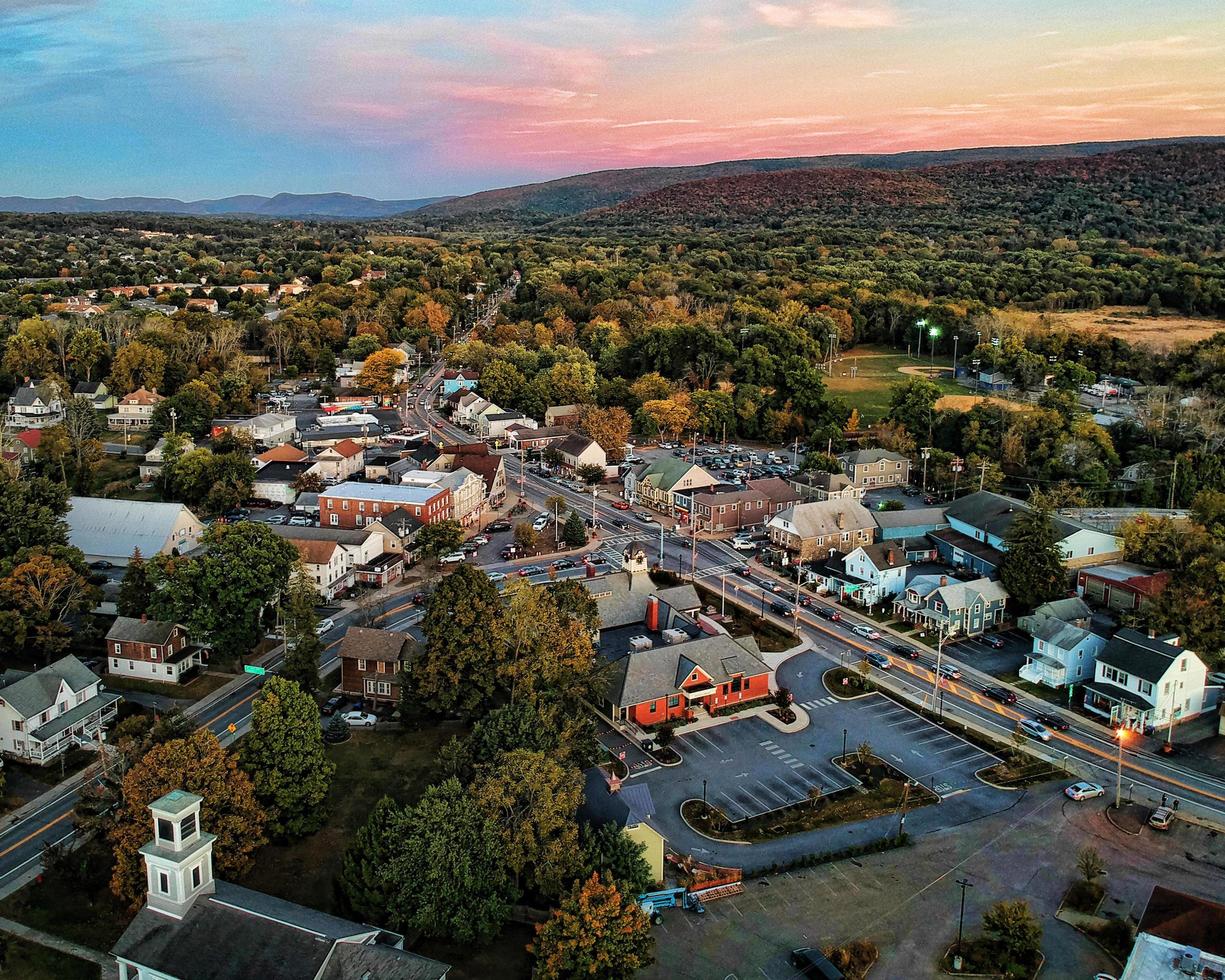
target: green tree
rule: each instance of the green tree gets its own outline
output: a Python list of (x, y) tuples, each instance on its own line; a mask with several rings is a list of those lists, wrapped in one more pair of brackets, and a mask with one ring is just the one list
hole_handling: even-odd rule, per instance
[(242, 765), (251, 776), (256, 797), (266, 812), (268, 833), (275, 839), (292, 840), (318, 830), (324, 824), (327, 796), (335, 766), (325, 756), (318, 710), (315, 700), (294, 682), (278, 676), (269, 676), (253, 706), (251, 727), (243, 742)]
[(1007, 900), (995, 903), (984, 913), (983, 922), (984, 929), (995, 945), (1000, 961), (997, 965), (1005, 969), (1012, 964), (1031, 964), (1039, 953), (1043, 929), (1041, 924), (1034, 916), (1025, 900)]
[(514, 542), (521, 550), (531, 551), (535, 548), (538, 542), (538, 535), (530, 522), (520, 522), (515, 525), (513, 534)]
[(396, 849), (397, 843), (393, 836), (401, 810), (394, 800), (384, 795), (372, 809), (365, 824), (358, 830), (345, 852), (336, 884), (348, 910), (358, 916), (365, 922), (386, 925), (394, 887), (386, 878), (384, 870)]
[(424, 653), (411, 667), (411, 684), (428, 706), (441, 713), (457, 712), (469, 716), (482, 715), (492, 703), (502, 648), (498, 638), (498, 629), (503, 613), (502, 598), (485, 573), (477, 567), (464, 564), (440, 581), (432, 592), (422, 626), (428, 641)]
[(591, 591), (579, 581), (571, 579), (555, 582), (547, 586), (547, 590), (557, 610), (562, 615), (577, 620), (590, 632), (595, 633), (599, 628), (599, 609)]
[(1058, 544), (1055, 527), (1050, 510), (1039, 504), (1017, 514), (1005, 536), (1007, 547), (999, 569), (1000, 581), (1019, 608), (1027, 610), (1058, 597), (1066, 591), (1068, 578), (1064, 563), (1064, 556)]
[(583, 520), (576, 511), (571, 511), (563, 526), (562, 535), (565, 545), (570, 548), (580, 547), (587, 542), (587, 531)]
[(283, 610), (287, 648), (280, 670), (281, 676), (296, 682), (303, 691), (313, 695), (320, 687), (319, 664), (324, 645), (317, 632), (318, 618), (316, 611), (319, 596), (313, 583), (300, 566), (291, 575), (283, 601)]
[(645, 856), (645, 844), (630, 838), (614, 821), (595, 827), (584, 823), (580, 829), (581, 844), (579, 872), (580, 879), (587, 879), (594, 875), (608, 875), (625, 894), (637, 895), (649, 890), (655, 884), (652, 870)]
[(941, 396), (941, 389), (934, 383), (924, 378), (915, 377), (891, 386), (889, 404), (886, 415), (886, 419), (902, 424), (908, 432), (918, 434), (930, 434), (935, 412), (935, 404)]
[(470, 734), (464, 739), (453, 738), (443, 749), (444, 770), (466, 782), (470, 781), (477, 768), (498, 758), (502, 753), (517, 749), (545, 752), (563, 764), (585, 769), (594, 763), (600, 751), (594, 721), (588, 713), (574, 710), (556, 698), (539, 697), (519, 700), (496, 708), (475, 724)]
[(575, 977), (586, 977), (595, 980), (625, 980), (653, 962), (654, 939), (648, 918), (633, 896), (622, 893), (617, 884), (594, 875), (584, 881), (576, 881), (572, 890), (547, 922), (538, 925), (535, 939), (529, 948), (535, 957), (533, 980), (568, 980)]
[(575, 477), (588, 485), (596, 485), (603, 481), (605, 474), (604, 467), (595, 464), (584, 464), (577, 467), (575, 471)]
[(152, 590), (148, 573), (148, 566), (137, 547), (128, 562), (117, 598), (117, 611), (120, 616), (137, 617), (147, 612), (152, 598)]
[(414, 545), (415, 550), (426, 560), (435, 560), (458, 549), (464, 542), (464, 531), (460, 524), (453, 520), (444, 520), (424, 525), (418, 532)]
[(391, 928), (420, 930), (425, 935), (461, 943), (487, 943), (504, 925), (517, 894), (507, 869), (498, 830), (466, 788), (453, 778), (426, 790), (418, 804), (393, 817), (393, 852), (383, 867), (382, 881), (388, 890), (387, 913)]
[(45, 548), (68, 545), (68, 528), (63, 516), (67, 513), (69, 491), (65, 486), (43, 477), (17, 478), (0, 466), (0, 558), (13, 556), (23, 548)]
[(205, 551), (195, 557), (157, 555), (149, 564), (149, 576), (153, 586), (152, 616), (182, 623), (190, 635), (209, 644), (221, 657), (241, 659), (254, 647), (262, 635), (261, 618), (264, 610), (286, 587), (290, 573), (300, 558), (294, 546), (261, 523), (245, 521), (227, 525), (214, 525), (204, 534)]
[(94, 371), (109, 353), (110, 349), (99, 331), (91, 327), (81, 327), (76, 330), (69, 341), (67, 351), (67, 358), (72, 365), (75, 376), (86, 381), (92, 381)]

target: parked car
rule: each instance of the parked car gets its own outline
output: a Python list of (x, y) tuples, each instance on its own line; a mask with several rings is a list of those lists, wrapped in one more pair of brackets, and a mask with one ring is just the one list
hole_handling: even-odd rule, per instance
[(839, 612), (831, 608), (823, 606), (818, 606), (815, 610), (818, 616), (832, 622), (840, 622), (842, 618)]
[(479, 547), (489, 543), (490, 539), (487, 534), (482, 533), (475, 536), (472, 540), (472, 544)]
[(322, 714), (325, 716), (331, 716), (344, 704), (345, 700), (344, 696), (340, 695), (335, 695), (328, 699), (322, 707)]
[(736, 570), (736, 574), (745, 578), (752, 578), (752, 572), (748, 565), (741, 565)]
[(1163, 806), (1154, 810), (1150, 816), (1148, 822), (1149, 826), (1156, 830), (1165, 831), (1169, 830), (1174, 818), (1174, 811), (1171, 807)]
[(546, 570), (542, 567), (538, 565), (529, 565), (519, 569), (518, 574), (522, 577), (543, 574)]
[(360, 711), (350, 711), (341, 716), (350, 727), (374, 727), (377, 722), (377, 717), (371, 713)]
[(115, 568), (115, 566), (112, 562), (105, 560), (97, 560), (89, 564), (89, 568), (96, 570), (107, 570)]
[(1013, 692), (1003, 687), (993, 685), (985, 688), (983, 693), (988, 697), (1003, 704), (1015, 704), (1017, 701), (1017, 695)]
[(866, 624), (857, 624), (852, 627), (853, 633), (871, 640), (878, 640), (882, 637), (880, 633)]
[(873, 652), (870, 652), (864, 655), (863, 660), (878, 669), (885, 670), (891, 669), (891, 662), (888, 657), (882, 654)]
[(790, 965), (803, 977), (815, 980), (843, 980), (844, 974), (818, 949), (805, 947), (791, 950), (789, 955)]
[(1020, 719), (1017, 724), (1018, 731), (1031, 738), (1037, 739), (1044, 742), (1050, 741), (1052, 736), (1050, 731), (1038, 722), (1030, 719)]
[(304, 515), (294, 515), (289, 520), (289, 526), (298, 527), (308, 527), (312, 526), (312, 522), (310, 518)]
[(645, 524), (652, 524), (656, 523), (655, 518), (649, 513), (639, 511), (641, 512), (634, 512), (634, 516), (641, 522)]
[(1005, 641), (999, 635), (984, 635), (979, 638), (982, 642), (995, 649), (1003, 649), (1005, 646)]
[(1065, 788), (1064, 793), (1070, 799), (1079, 802), (1103, 796), (1105, 792), (1104, 788), (1100, 784), (1084, 781), (1079, 781)]
[(900, 656), (904, 656), (912, 660), (917, 660), (920, 656), (920, 652), (916, 649), (906, 644), (900, 643), (894, 643), (889, 646), (890, 651)]
[(439, 560), (440, 563), (445, 565), (462, 563), (466, 560), (467, 556), (464, 551), (456, 551), (443, 556)]
[(752, 551), (756, 550), (756, 545), (751, 539), (746, 536), (737, 535), (730, 542), (732, 548), (739, 551)]
[(498, 533), (512, 530), (512, 524), (508, 521), (501, 520), (492, 522), (486, 526), (486, 531), (492, 533)]
[(616, 500), (612, 502), (612, 508), (622, 511), (627, 511), (631, 509), (631, 505), (628, 501), (622, 500)]
[(542, 514), (534, 520), (532, 526), (533, 530), (540, 534), (547, 526), (550, 522), (550, 518), (546, 515)]
[(1069, 730), (1069, 723), (1060, 717), (1050, 713), (1042, 713), (1035, 716), (1035, 720), (1039, 722), (1049, 729), (1060, 732)]
[(268, 518), (266, 523), (272, 525), (285, 525), (287, 521), (287, 517), (282, 514), (275, 514)]
[(556, 570), (565, 570), (575, 568), (575, 562), (572, 560), (563, 558), (554, 561), (551, 563), (551, 567)]
[(336, 627), (333, 620), (329, 618), (324, 618), (317, 624), (315, 632), (319, 636), (324, 636)]

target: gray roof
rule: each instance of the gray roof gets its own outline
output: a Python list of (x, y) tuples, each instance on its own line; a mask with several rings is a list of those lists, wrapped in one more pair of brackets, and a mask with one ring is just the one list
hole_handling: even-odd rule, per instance
[(105, 637), (107, 641), (135, 642), (156, 645), (162, 645), (168, 640), (176, 625), (173, 621), (164, 621), (118, 616)]
[[(946, 517), (950, 517), (999, 537), (1004, 538), (1017, 515), (1030, 511), (1030, 507), (1020, 500), (989, 491), (978, 491), (959, 499), (948, 506), (945, 511)], [(1054, 527), (1057, 540), (1062, 540), (1081, 530), (1099, 530), (1079, 521), (1053, 514), (1051, 520)]]
[(874, 528), (875, 524), (871, 513), (858, 500), (846, 499), (836, 499), (796, 504), (780, 512), (770, 523), (777, 521), (791, 524), (801, 538), (823, 537), (842, 532)]
[(100, 681), (76, 656), (69, 655), (33, 673), (9, 669), (0, 674), (0, 698), (25, 718), (30, 718), (55, 705), (62, 684), (66, 684), (75, 693), (79, 693)]
[(1059, 649), (1072, 650), (1091, 635), (1090, 631), (1086, 630), (1067, 622), (1053, 618), (1046, 618), (1032, 630), (1031, 635)]
[(398, 980), (442, 980), (450, 969), (449, 965), (414, 953), (382, 944), (362, 944), (343, 942), (336, 945), (319, 980), (381, 980), (386, 977)]
[(812, 487), (827, 491), (843, 491), (852, 485), (848, 477), (843, 472), (831, 473), (823, 471), (809, 471), (800, 473), (789, 478), (789, 482), (795, 486)]
[(840, 461), (850, 465), (862, 465), (874, 463), (884, 460), (898, 462), (908, 461), (907, 457), (898, 453), (879, 448), (869, 448), (845, 453), (839, 457)]
[(681, 684), (696, 667), (711, 678), (710, 683), (717, 685), (730, 681), (734, 674), (752, 676), (768, 673), (770, 669), (765, 663), (726, 634), (703, 637), (676, 644), (658, 644), (647, 650), (629, 652), (614, 664), (610, 686), (610, 698), (621, 708), (676, 694)]
[(621, 828), (642, 822), (655, 815), (655, 806), (648, 786), (644, 783), (632, 784), (626, 781), (618, 792), (610, 792), (609, 782), (602, 769), (597, 766), (586, 770), (584, 774), (584, 801), (578, 812), (579, 819), (597, 826), (612, 822)]
[(253, 483), (257, 485), (262, 484), (290, 484), (300, 476), (309, 470), (314, 464), (310, 459), (296, 462), (272, 462), (264, 464), (255, 473)]
[(903, 567), (911, 564), (907, 558), (903, 542), (879, 542), (859, 547), (865, 554), (877, 569), (881, 571)]
[(333, 541), (342, 545), (359, 545), (365, 542), (373, 532), (364, 527), (360, 529), (346, 529), (326, 527), (304, 527), (285, 525), (270, 525), (266, 527), (275, 534), (286, 539), (312, 541), (318, 540)]
[(1134, 629), (1121, 629), (1109, 642), (1097, 658), (1099, 662), (1154, 683), (1160, 681), (1176, 658), (1188, 652), (1185, 648), (1167, 643), (1163, 637), (1150, 637)]
[(335, 485), (324, 491), (319, 496), (412, 505), (423, 505), (444, 491), (436, 486), (420, 486), (397, 484), (376, 484), (347, 481)]
[(975, 601), (982, 600), (985, 604), (1007, 601), (1008, 594), (1002, 585), (990, 579), (982, 578), (967, 582), (948, 580), (946, 576), (928, 575), (919, 575), (909, 581), (906, 587), (908, 591), (913, 590), (925, 598), (937, 593), (947, 609), (954, 610), (969, 608)]
[(872, 512), (873, 518), (881, 529), (905, 527), (936, 527), (948, 524), (944, 511), (938, 507), (931, 508), (920, 508), (891, 511), (878, 510)]
[(146, 558), (160, 553), (170, 540), (172, 530), (182, 513), (187, 512), (198, 527), (200, 522), (183, 504), (74, 496), (69, 498), (70, 508), (65, 518), (69, 528), (69, 542), (89, 557), (94, 556), (127, 561), (137, 547)]
[(1078, 597), (1069, 597), (1063, 599), (1053, 600), (1042, 604), (1035, 608), (1031, 615), (1035, 617), (1050, 617), (1067, 622), (1091, 619), (1092, 611), (1086, 602)]
[(23, 386), (17, 389), (12, 396), (12, 403), (17, 406), (32, 407), (36, 402), (41, 401), (45, 404), (49, 403), (54, 396), (45, 386), (39, 384)]

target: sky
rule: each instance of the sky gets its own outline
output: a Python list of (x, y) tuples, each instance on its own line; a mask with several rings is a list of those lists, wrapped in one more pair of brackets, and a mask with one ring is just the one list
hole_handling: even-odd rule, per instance
[(249, 193), (342, 191), (387, 199), (460, 193), (613, 167), (690, 164), (740, 158), (1225, 134), (1225, 3), (1218, 0), (591, 0), (0, 0), (0, 195), (166, 196), (191, 199)]

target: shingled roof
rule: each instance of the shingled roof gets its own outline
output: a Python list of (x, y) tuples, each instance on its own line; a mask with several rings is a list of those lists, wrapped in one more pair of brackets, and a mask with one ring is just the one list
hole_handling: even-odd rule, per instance
[(118, 616), (105, 637), (107, 641), (136, 642), (159, 646), (166, 643), (177, 624), (172, 621), (166, 621)]

